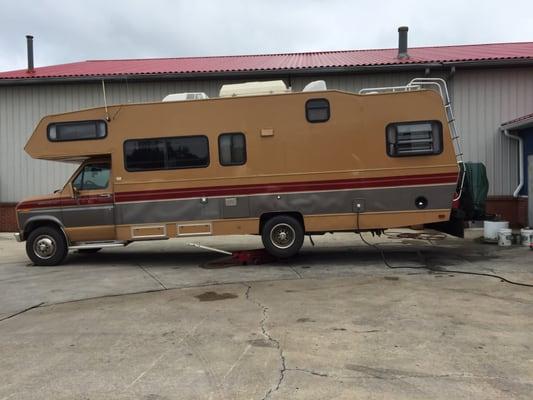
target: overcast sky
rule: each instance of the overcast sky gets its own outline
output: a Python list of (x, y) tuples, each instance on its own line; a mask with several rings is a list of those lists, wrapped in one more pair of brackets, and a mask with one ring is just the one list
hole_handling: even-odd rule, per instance
[(397, 26), (409, 25), (409, 46), (416, 46), (521, 41), (533, 41), (533, 0), (496, 0), (474, 1), (466, 0), (386, 1), (382, 0), (362, 1), (334, 0), (329, 1), (311, 0), (247, 0), (173, 0), (93, 0), (87, 1), (65, 0), (0, 0), (0, 71), (25, 68), (26, 64), (25, 34), (35, 35), (35, 66), (41, 66), (92, 59), (104, 59), (249, 54), (351, 49), (388, 48), (397, 46)]

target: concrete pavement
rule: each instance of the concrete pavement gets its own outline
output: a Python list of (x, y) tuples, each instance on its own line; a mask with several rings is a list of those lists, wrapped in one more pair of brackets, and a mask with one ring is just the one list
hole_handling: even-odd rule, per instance
[[(71, 255), (63, 267), (30, 267), (20, 244), (0, 236), (0, 316), (0, 362), (0, 399), (321, 399), (325, 398), (460, 399), (529, 399), (533, 389), (533, 288), (511, 286), (496, 279), (443, 272), (442, 268), (499, 273), (512, 280), (533, 282), (532, 251), (519, 247), (508, 249), (451, 239), (432, 244), (414, 239), (380, 240), (391, 265), (428, 266), (433, 270), (390, 270), (384, 267), (379, 255), (351, 234), (316, 237), (317, 247), (306, 245), (299, 257), (287, 263), (210, 269), (200, 267), (220, 256), (189, 247), (182, 240), (142, 243), (93, 255)], [(252, 237), (204, 238), (201, 243), (230, 250), (260, 247), (258, 239)], [(41, 306), (18, 315), (12, 315), (36, 304)]]

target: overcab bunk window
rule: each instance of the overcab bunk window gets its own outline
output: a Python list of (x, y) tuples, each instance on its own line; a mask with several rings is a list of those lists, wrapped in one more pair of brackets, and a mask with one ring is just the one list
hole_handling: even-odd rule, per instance
[(323, 98), (318, 99), (311, 99), (306, 102), (306, 118), (308, 122), (314, 123), (325, 122), (329, 120), (330, 116), (330, 105), (328, 100)]
[(97, 120), (93, 121), (83, 121), (59, 123), (52, 123), (48, 125), (47, 132), (48, 139), (53, 142), (82, 140), (101, 139), (105, 138), (107, 135), (107, 125), (105, 121)]
[(193, 168), (207, 167), (209, 164), (209, 151), (208, 138), (205, 136), (189, 136), (185, 137), (174, 137), (150, 139), (128, 140), (124, 143), (124, 157), (126, 170), (131, 171), (168, 170), (172, 169)]
[(392, 157), (430, 155), (441, 154), (443, 145), (442, 134), (442, 124), (438, 121), (421, 121), (419, 122), (395, 123), (389, 124), (386, 128), (387, 150), (388, 155)]
[(220, 135), (218, 140), (219, 144), (219, 163), (224, 166), (242, 165), (246, 163), (246, 143), (244, 134), (240, 133), (225, 133)]

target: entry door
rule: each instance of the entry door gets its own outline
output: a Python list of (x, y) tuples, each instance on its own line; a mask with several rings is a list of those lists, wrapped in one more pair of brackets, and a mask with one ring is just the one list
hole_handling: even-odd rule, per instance
[(111, 240), (115, 238), (114, 198), (111, 175), (111, 164), (107, 161), (91, 162), (84, 165), (71, 183), (75, 192), (72, 199), (62, 207), (63, 220), (71, 241), (88, 241)]

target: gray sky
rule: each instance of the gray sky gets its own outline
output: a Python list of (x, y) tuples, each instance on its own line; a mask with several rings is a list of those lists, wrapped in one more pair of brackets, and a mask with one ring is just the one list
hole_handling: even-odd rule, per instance
[(248, 0), (205, 0), (92, 0), (88, 1), (66, 0), (0, 0), (0, 71), (25, 68), (26, 64), (25, 34), (35, 35), (35, 66), (41, 66), (92, 59), (104, 59), (249, 54), (395, 47), (397, 43), (397, 26), (409, 25), (409, 46), (463, 44), (520, 41), (533, 41), (533, 0), (484, 1), (454, 0), (399, 1), (297, 0)]

